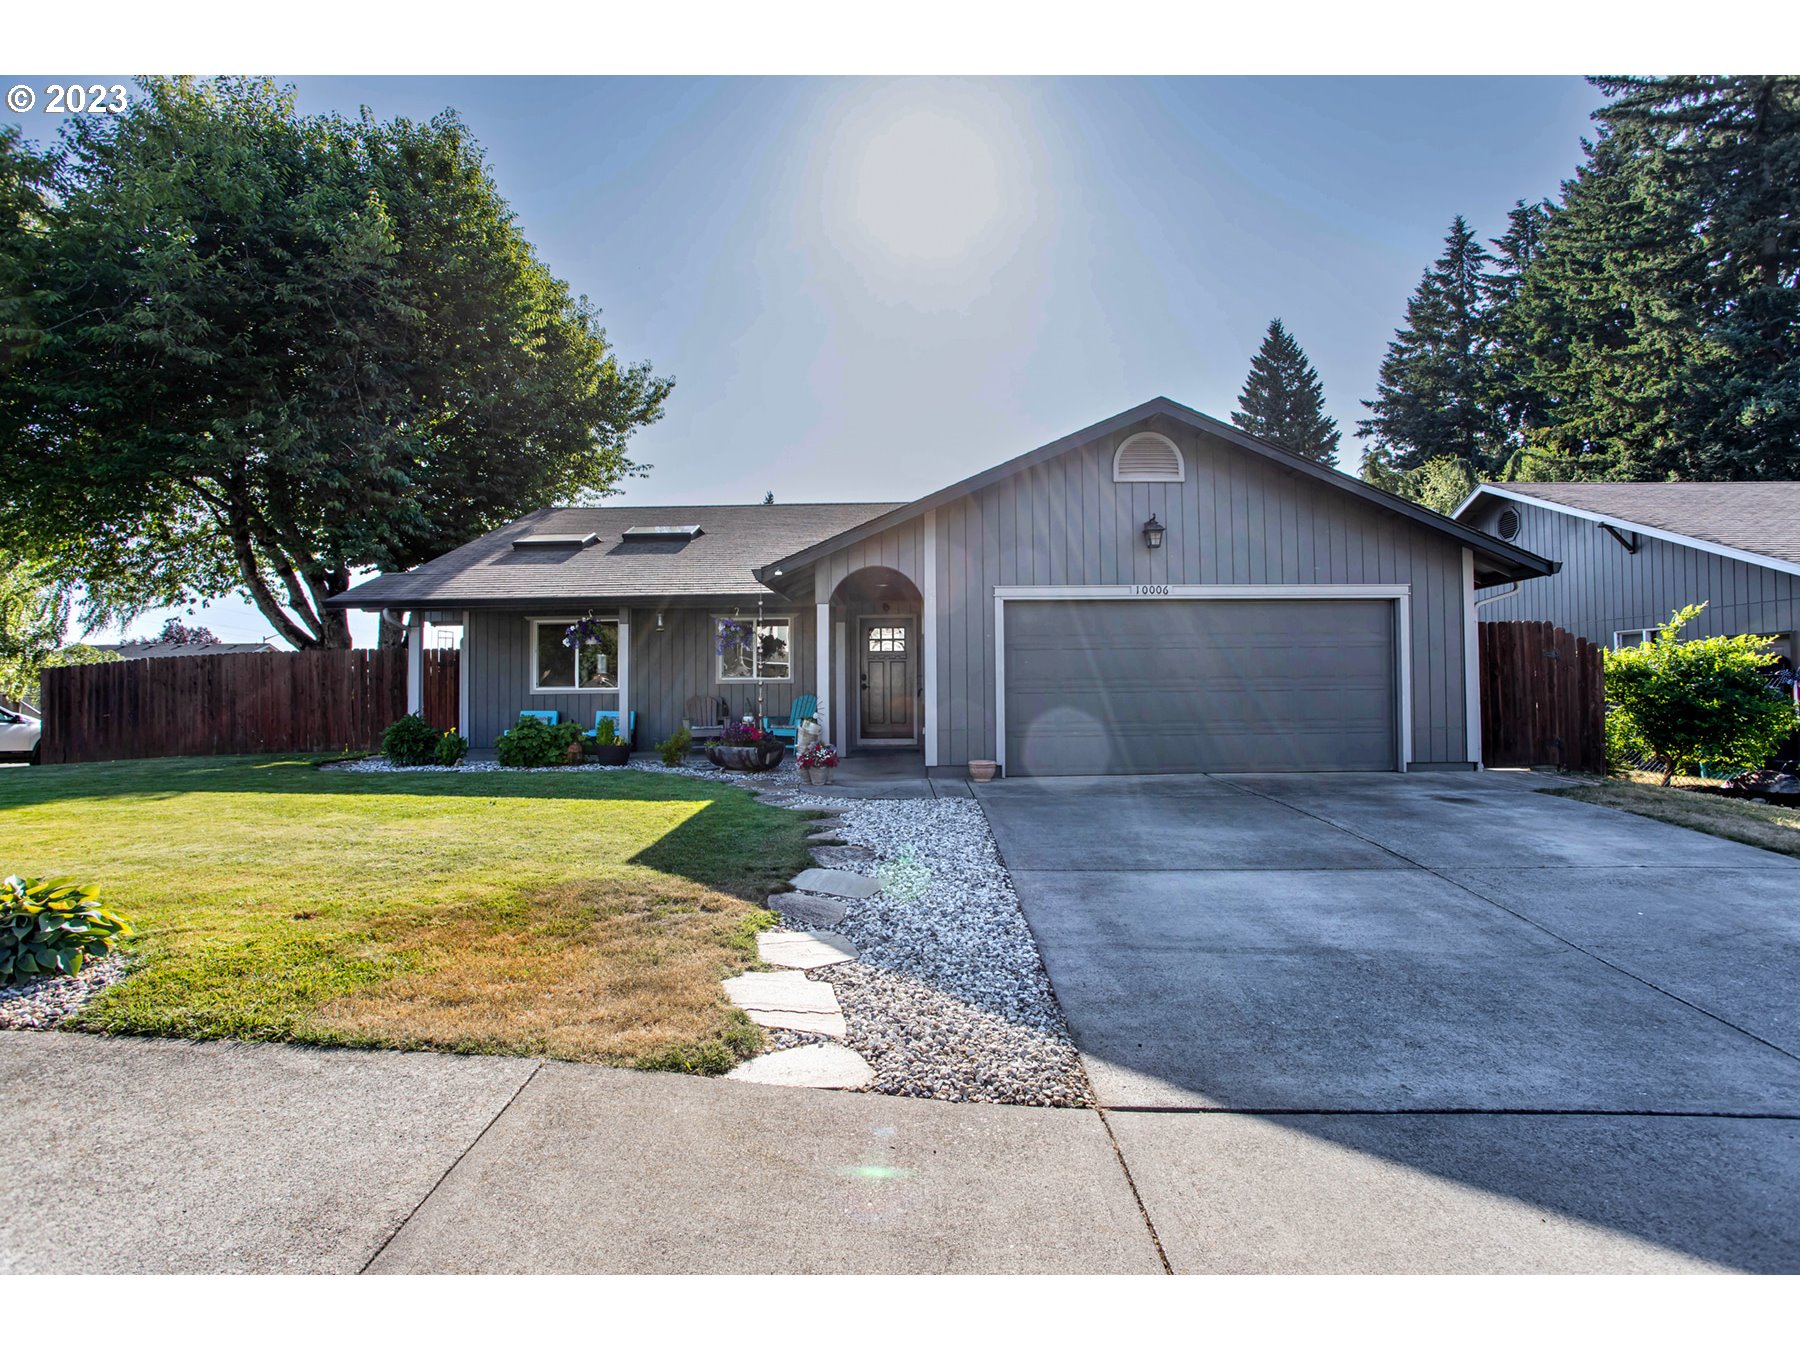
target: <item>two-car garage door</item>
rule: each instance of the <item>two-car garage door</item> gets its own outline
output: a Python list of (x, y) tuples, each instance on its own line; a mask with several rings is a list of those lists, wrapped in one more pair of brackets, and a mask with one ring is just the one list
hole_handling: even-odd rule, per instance
[(1009, 775), (1336, 770), (1392, 770), (1398, 762), (1395, 603), (1387, 599), (1019, 600), (1004, 605), (1005, 770)]

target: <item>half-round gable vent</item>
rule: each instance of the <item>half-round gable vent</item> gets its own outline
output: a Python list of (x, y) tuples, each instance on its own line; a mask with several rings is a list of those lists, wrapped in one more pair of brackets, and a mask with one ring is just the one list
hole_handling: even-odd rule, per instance
[(1185, 476), (1185, 463), (1179, 448), (1164, 435), (1145, 432), (1128, 437), (1119, 447), (1115, 455), (1113, 479), (1117, 482), (1182, 482)]
[(1509, 506), (1501, 511), (1496, 522), (1496, 531), (1500, 539), (1510, 541), (1520, 533), (1521, 519), (1517, 510)]

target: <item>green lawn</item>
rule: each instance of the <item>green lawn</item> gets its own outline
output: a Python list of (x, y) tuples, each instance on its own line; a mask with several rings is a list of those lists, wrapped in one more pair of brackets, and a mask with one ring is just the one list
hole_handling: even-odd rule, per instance
[(102, 1031), (512, 1053), (716, 1072), (759, 1048), (762, 1034), (724, 1000), (718, 981), (753, 962), (753, 935), (771, 916), (752, 903), (809, 862), (802, 815), (764, 806), (744, 791), (687, 778), (645, 773), (364, 774), (322, 770), (294, 757), (165, 760), (0, 770), (0, 874), (66, 875), (101, 884), (103, 900), (135, 921), (134, 971), (81, 1014), (80, 1027)]

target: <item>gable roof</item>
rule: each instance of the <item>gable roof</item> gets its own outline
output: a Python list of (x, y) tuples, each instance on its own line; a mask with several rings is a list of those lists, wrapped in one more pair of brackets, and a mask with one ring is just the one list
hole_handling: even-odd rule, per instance
[(1800, 481), (1755, 482), (1594, 482), (1482, 484), (1457, 510), (1463, 517), (1479, 497), (1522, 501), (1692, 547), (1787, 572), (1800, 572)]
[(1558, 565), (1401, 497), (1252, 436), (1235, 427), (1165, 397), (1158, 397), (885, 513), (759, 568), (757, 577), (795, 570), (838, 550), (1111, 433), (1159, 416), (1202, 432), (1452, 538), (1475, 551), (1478, 584), (1485, 585), (1554, 573)]
[[(485, 607), (766, 593), (754, 570), (767, 559), (796, 550), (892, 510), (894, 503), (784, 504), (727, 506), (548, 508), (535, 512), (408, 571), (373, 578), (326, 602), (333, 608)], [(624, 538), (627, 529), (698, 526), (697, 536)], [(543, 543), (516, 549), (513, 541), (529, 536), (572, 536), (566, 544)], [(584, 546), (581, 539), (592, 533), (599, 541)]]

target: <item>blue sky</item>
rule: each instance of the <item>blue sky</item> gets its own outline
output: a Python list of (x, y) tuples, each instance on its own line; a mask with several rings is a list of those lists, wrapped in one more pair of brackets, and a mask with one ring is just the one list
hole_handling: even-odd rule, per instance
[[(624, 503), (835, 500), (911, 498), (1160, 393), (1227, 416), (1270, 316), (1279, 315), (1315, 361), (1355, 469), (1354, 423), (1407, 298), (1458, 211), (1491, 236), (1516, 198), (1551, 194), (1576, 165), (1597, 97), (1579, 78), (1268, 78), (933, 80), (586, 78), (298, 77), (301, 108), (426, 117), (453, 106), (470, 125), (527, 234), (556, 272), (600, 305), (615, 348), (678, 380), (664, 419), (634, 442), (651, 475), (628, 483)], [(220, 635), (260, 636), (267, 627), (249, 607), (228, 601), (205, 612)], [(55, 121), (36, 112), (18, 120), (41, 140)]]

